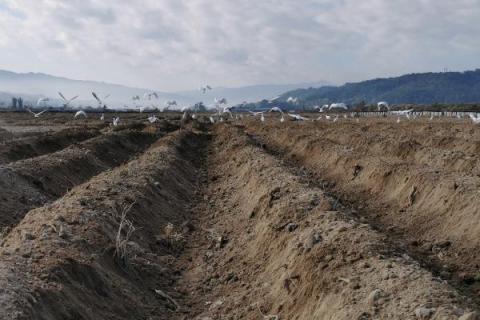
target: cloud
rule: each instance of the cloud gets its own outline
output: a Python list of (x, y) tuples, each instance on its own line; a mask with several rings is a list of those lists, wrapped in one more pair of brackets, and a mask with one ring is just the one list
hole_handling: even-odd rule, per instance
[(476, 0), (300, 0), (296, 1), (284, 0), (217, 0), (213, 3), (206, 0), (133, 0), (129, 1), (57, 0), (4, 0), (0, 7), (0, 49), (2, 53), (2, 68), (24, 71), (38, 71), (76, 78), (95, 79), (166, 90), (194, 88), (206, 82), (218, 86), (236, 86), (257, 83), (291, 83), (324, 80), (338, 83), (417, 71), (435, 71), (447, 67), (451, 69), (465, 69), (476, 68), (479, 54), (480, 10)]

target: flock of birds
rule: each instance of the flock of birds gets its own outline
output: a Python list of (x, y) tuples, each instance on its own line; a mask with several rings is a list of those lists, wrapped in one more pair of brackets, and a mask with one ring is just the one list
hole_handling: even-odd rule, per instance
[[(285, 112), (279, 107), (273, 107), (268, 110), (255, 112), (249, 111), (250, 115), (254, 117), (259, 117), (261, 122), (265, 122), (265, 113), (277, 113), (281, 115), (279, 119), (282, 123), (286, 121), (286, 116), (293, 121), (319, 121), (323, 119), (335, 122), (339, 120), (342, 115), (344, 119), (355, 118), (358, 123), (359, 117), (386, 116), (397, 116), (396, 122), (400, 123), (403, 119), (412, 120), (420, 117), (429, 116), (431, 121), (436, 117), (449, 116), (461, 119), (466, 116), (470, 117), (474, 124), (480, 124), (480, 114), (457, 112), (416, 112), (412, 109), (399, 111), (392, 111), (389, 104), (385, 100), (377, 103), (377, 112), (349, 112), (346, 104), (342, 103), (338, 103), (326, 104), (322, 106), (316, 106), (312, 109), (322, 114), (315, 118), (311, 118), (292, 112)], [(235, 120), (243, 119), (243, 113), (234, 113), (234, 106), (228, 106), (228, 102), (226, 98), (214, 98), (215, 112), (209, 116), (210, 123), (223, 122), (225, 117)], [(196, 110), (192, 107), (185, 107), (178, 109), (178, 103), (174, 100), (168, 100), (165, 104), (163, 112), (170, 111), (175, 108), (183, 113), (182, 119), (189, 117), (197, 119)], [(155, 92), (147, 92), (141, 98), (138, 94), (131, 98), (134, 103), (159, 99), (159, 95)], [(92, 91), (92, 95), (98, 103), (99, 108), (107, 110), (106, 100), (110, 97), (110, 93), (102, 96)], [(64, 103), (64, 107), (68, 107), (75, 100), (79, 97), (78, 95), (68, 98), (61, 92), (58, 93)], [(74, 119), (89, 117), (85, 111), (81, 110), (74, 113)], [(146, 120), (152, 124), (160, 120), (155, 114), (149, 114)], [(48, 98), (40, 98), (37, 102), (37, 107), (44, 105), (51, 100)], [(208, 85), (199, 87), (200, 92), (205, 94), (213, 88)], [(286, 102), (294, 105), (299, 103), (299, 99), (294, 97), (289, 97)], [(46, 110), (36, 113), (29, 109), (28, 111), (37, 119), (48, 110)], [(116, 126), (120, 123), (120, 116), (113, 116), (111, 125)], [(142, 113), (148, 108), (140, 105), (137, 110)], [(105, 121), (105, 114), (101, 113), (100, 120)], [(273, 104), (280, 96), (268, 101)], [(341, 110), (341, 113), (334, 113)]]

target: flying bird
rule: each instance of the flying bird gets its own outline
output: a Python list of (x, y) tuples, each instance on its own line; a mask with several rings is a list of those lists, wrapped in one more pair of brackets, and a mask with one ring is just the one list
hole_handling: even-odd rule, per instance
[(159, 97), (157, 93), (156, 92), (152, 92), (150, 93), (145, 93), (144, 95), (144, 99), (146, 100), (148, 100), (146, 99), (151, 100), (153, 96), (156, 99), (160, 98)]
[(287, 99), (287, 103), (297, 104), (299, 101), (299, 99), (295, 97), (296, 98), (292, 97), (290, 97)]
[(38, 113), (35, 113), (29, 109), (28, 110), (35, 118), (39, 118), (42, 114), (46, 112), (48, 110), (44, 110)]
[(45, 97), (43, 98), (39, 98), (37, 101), (37, 106), (41, 106), (39, 105), (44, 104), (49, 101), (50, 101), (50, 99)]
[(341, 109), (348, 110), (348, 107), (343, 103), (333, 103), (329, 106), (329, 110), (336, 109)]
[(155, 115), (151, 115), (148, 117), (148, 121), (151, 123), (154, 123), (158, 121), (159, 120)]
[(474, 124), (480, 124), (480, 116), (476, 115), (475, 115), (472, 113), (469, 114), (469, 115)]
[(390, 109), (390, 107), (388, 103), (384, 101), (382, 101), (377, 103), (377, 110), (380, 111), (383, 109), (381, 108), (386, 108), (388, 112)]
[(249, 111), (249, 113), (253, 116), (257, 116), (263, 114), (263, 111), (257, 112)]
[(101, 98), (100, 100), (100, 97), (94, 92), (92, 92), (92, 96), (96, 99), (99, 104), (99, 107), (103, 107), (103, 109), (106, 109), (107, 107), (104, 101), (105, 100), (110, 97), (110, 94), (105, 95), (102, 100)]
[(207, 91), (212, 90), (212, 87), (208, 85), (207, 85), (200, 87), (199, 91), (200, 90), (204, 95)]
[(79, 97), (78, 95), (75, 96), (69, 99), (68, 99), (64, 96), (62, 92), (58, 92), (59, 96), (64, 100), (64, 107), (68, 107), (70, 103)]
[(113, 116), (112, 121), (113, 126), (117, 126), (119, 124), (120, 120), (120, 118), (118, 117), (114, 117)]
[(276, 112), (283, 113), (282, 109), (278, 107), (273, 107), (268, 111), (271, 112)]
[(80, 116), (84, 116), (82, 117), (87, 118), (87, 114), (82, 110), (78, 111), (77, 111), (74, 116), (75, 119)]
[(176, 106), (177, 106), (177, 102), (174, 100), (169, 100), (171, 101), (166, 101), (166, 106), (163, 111), (167, 111), (171, 108), (169, 107)]
[(400, 115), (407, 115), (413, 111), (413, 109), (408, 109), (410, 110), (393, 111), (392, 112), (393, 114)]
[(288, 113), (288, 115), (294, 119), (294, 121), (308, 121), (309, 119), (305, 117), (303, 117), (297, 114), (292, 114)]

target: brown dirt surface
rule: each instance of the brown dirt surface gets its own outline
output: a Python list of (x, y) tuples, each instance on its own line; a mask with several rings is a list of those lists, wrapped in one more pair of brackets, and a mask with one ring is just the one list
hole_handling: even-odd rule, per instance
[(357, 123), (351, 120), (345, 120), (341, 123), (291, 123), (283, 125), (273, 121), (264, 126), (252, 121), (247, 124), (247, 132), (272, 153), (289, 161), (291, 165), (304, 168), (326, 190), (358, 210), (357, 215), (397, 238), (408, 250), (445, 280), (456, 282), (458, 286), (474, 295), (480, 293), (480, 286), (476, 279), (480, 279), (480, 239), (478, 235), (480, 231), (479, 209), (477, 203), (480, 180), (480, 159), (477, 154), (480, 143), (480, 128), (466, 121), (446, 120), (419, 120), (397, 124), (392, 120), (380, 120), (376, 119)]
[[(5, 227), (0, 235), (0, 319), (77, 320), (115, 319), (182, 320), (257, 319), (261, 320), (384, 319), (478, 319), (480, 282), (478, 255), (478, 205), (480, 128), (462, 120), (417, 120), (395, 123), (395, 119), (340, 119), (336, 122), (279, 122), (276, 116), (268, 115), (265, 123), (253, 118), (211, 125), (206, 116), (182, 120), (179, 114), (162, 114), (161, 121), (153, 125), (146, 123), (144, 113), (121, 115), (124, 123), (116, 129), (91, 118), (82, 123), (71, 121), (71, 115), (50, 114), (40, 122), (21, 115), (0, 114), (9, 127), (29, 126), (42, 133), (35, 137), (12, 138), (4, 143), (62, 135), (64, 129), (97, 131), (97, 135), (81, 140), (67, 138), (58, 149), (4, 164), (0, 169), (0, 226)], [(51, 130), (42, 131), (42, 123)]]

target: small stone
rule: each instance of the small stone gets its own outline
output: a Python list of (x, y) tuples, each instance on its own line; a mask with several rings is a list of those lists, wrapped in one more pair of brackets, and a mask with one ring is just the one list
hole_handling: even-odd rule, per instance
[(68, 234), (63, 225), (60, 225), (58, 234), (60, 238), (64, 239), (68, 238), (69, 235)]
[(314, 245), (317, 244), (322, 241), (322, 237), (319, 233), (315, 232), (312, 235), (312, 242)]
[(24, 232), (26, 233), (23, 233), (23, 239), (26, 240), (34, 240), (35, 238), (35, 236), (28, 232)]
[(420, 307), (416, 309), (415, 310), (415, 315), (417, 318), (418, 319), (430, 319), (433, 314), (435, 313), (435, 309), (433, 308)]
[(435, 242), (435, 246), (443, 249), (450, 247), (452, 244), (453, 243), (449, 240), (444, 240), (446, 241), (440, 241), (436, 243)]
[(291, 232), (295, 231), (298, 227), (298, 225), (294, 223), (289, 223), (286, 227), (287, 231)]
[(384, 295), (382, 290), (378, 289), (376, 289), (372, 291), (367, 298), (367, 301), (370, 306), (376, 306), (380, 298)]

